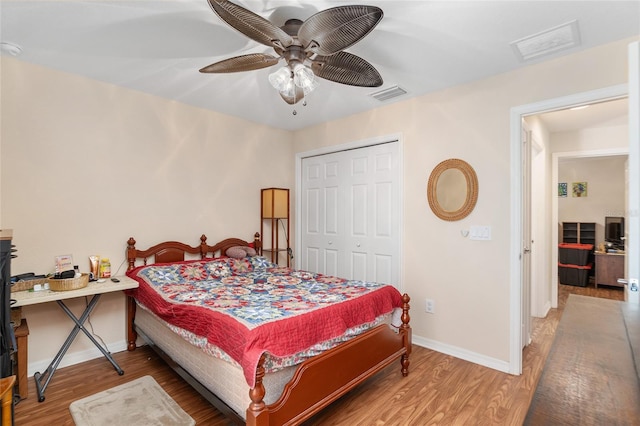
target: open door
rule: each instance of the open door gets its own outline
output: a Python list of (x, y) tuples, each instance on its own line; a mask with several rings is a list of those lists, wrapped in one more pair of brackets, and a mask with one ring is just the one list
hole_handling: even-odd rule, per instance
[(628, 54), (629, 72), (628, 92), (629, 100), (629, 159), (628, 178), (629, 182), (628, 203), (628, 226), (626, 238), (627, 252), (627, 272), (628, 284), (625, 289), (625, 299), (632, 303), (640, 303), (640, 291), (630, 291), (633, 282), (637, 283), (634, 288), (638, 288), (637, 282), (640, 277), (640, 121), (640, 41), (629, 44)]
[(531, 315), (531, 253), (532, 245), (531, 190), (531, 132), (523, 119), (522, 124), (522, 240), (523, 244), (522, 251), (522, 283), (521, 330), (521, 343), (523, 348), (531, 343)]

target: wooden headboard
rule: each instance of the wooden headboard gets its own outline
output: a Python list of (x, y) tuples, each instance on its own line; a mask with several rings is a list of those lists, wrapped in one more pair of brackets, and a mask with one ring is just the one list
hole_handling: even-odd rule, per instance
[(144, 265), (148, 265), (148, 259), (152, 258), (151, 263), (165, 263), (181, 261), (185, 260), (185, 255), (188, 254), (198, 255), (202, 258), (210, 258), (224, 255), (228, 248), (236, 246), (253, 246), (258, 253), (261, 253), (261, 242), (260, 235), (257, 231), (254, 236), (254, 240), (250, 243), (238, 238), (227, 238), (213, 245), (207, 245), (207, 237), (203, 234), (200, 238), (200, 244), (192, 247), (187, 244), (175, 241), (168, 241), (157, 244), (145, 250), (139, 250), (135, 248), (136, 240), (131, 236), (127, 242), (127, 259), (128, 265), (127, 270), (132, 270), (135, 266), (136, 260), (142, 259)]

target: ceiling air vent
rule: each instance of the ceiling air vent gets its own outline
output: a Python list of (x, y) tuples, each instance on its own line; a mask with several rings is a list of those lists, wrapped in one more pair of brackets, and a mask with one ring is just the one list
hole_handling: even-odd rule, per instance
[(403, 95), (407, 93), (407, 91), (400, 87), (396, 85), (386, 89), (371, 93), (370, 96), (371, 96), (379, 101), (384, 101)]
[(558, 51), (581, 45), (578, 23), (576, 20), (564, 24), (512, 42), (511, 45), (518, 59), (522, 62), (557, 52)]

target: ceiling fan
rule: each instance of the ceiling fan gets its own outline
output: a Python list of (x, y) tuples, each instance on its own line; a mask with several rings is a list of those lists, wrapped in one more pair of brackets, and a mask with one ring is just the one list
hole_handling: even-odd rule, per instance
[(207, 0), (213, 10), (221, 19), (248, 37), (260, 43), (273, 48), (277, 56), (264, 53), (255, 53), (238, 56), (220, 61), (200, 69), (201, 73), (228, 73), (255, 70), (274, 66), (283, 58), (286, 62), (286, 66), (271, 74), (268, 79), (288, 104), (294, 104), (301, 100), (318, 85), (316, 77), (347, 85), (366, 87), (377, 87), (382, 85), (383, 81), (378, 71), (365, 60), (344, 50), (361, 40), (379, 23), (383, 16), (383, 11), (376, 6), (356, 5), (339, 6), (315, 13), (305, 21), (290, 19), (281, 27), (276, 26), (266, 19), (230, 1)]

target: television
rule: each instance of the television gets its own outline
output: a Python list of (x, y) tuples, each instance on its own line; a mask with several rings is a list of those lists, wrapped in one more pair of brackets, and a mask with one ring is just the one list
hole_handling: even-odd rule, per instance
[(605, 242), (610, 243), (614, 246), (620, 248), (624, 247), (624, 217), (605, 217)]

